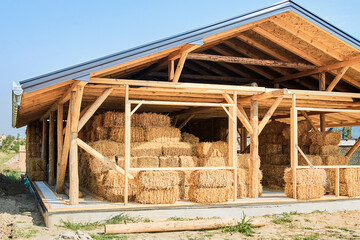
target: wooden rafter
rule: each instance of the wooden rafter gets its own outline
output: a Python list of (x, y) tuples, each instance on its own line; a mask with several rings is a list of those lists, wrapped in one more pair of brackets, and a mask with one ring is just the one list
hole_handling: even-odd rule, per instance
[(190, 115), (179, 125), (178, 129), (180, 129), (180, 130), (192, 119), (195, 115), (196, 114), (192, 114)]
[(338, 74), (332, 81), (326, 90), (327, 91), (331, 92), (335, 87), (337, 84), (341, 79), (349, 68), (351, 66), (346, 66), (342, 68)]
[(282, 96), (288, 94), (288, 89), (279, 89), (281, 90), (276, 90), (264, 93), (258, 94), (256, 94), (252, 96), (242, 98), (238, 100), (239, 103), (250, 102), (248, 101), (255, 100), (261, 100), (275, 97)]
[(301, 113), (309, 123), (311, 125), (315, 132), (319, 132), (318, 128), (317, 128), (311, 119), (305, 111), (300, 111)]
[(239, 57), (229, 56), (213, 55), (207, 54), (191, 53), (189, 54), (188, 55), (188, 59), (200, 60), (218, 62), (236, 63), (240, 64), (251, 65), (266, 66), (275, 67), (292, 68), (309, 69), (313, 69), (317, 68), (316, 66), (308, 64), (301, 63), (287, 62), (275, 60), (260, 59), (250, 58)]

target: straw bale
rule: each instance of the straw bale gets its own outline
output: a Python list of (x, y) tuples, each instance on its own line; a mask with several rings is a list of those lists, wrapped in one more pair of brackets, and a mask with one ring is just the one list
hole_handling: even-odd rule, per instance
[(138, 187), (141, 189), (168, 189), (178, 185), (180, 180), (179, 178), (179, 174), (175, 171), (140, 171), (138, 175), (137, 174)]
[(199, 158), (198, 161), (198, 165), (201, 167), (218, 167), (227, 166), (227, 158), (221, 157), (209, 157), (207, 158)]
[(282, 153), (282, 144), (263, 144), (259, 149), (259, 153), (260, 155), (277, 154)]
[(179, 163), (180, 167), (197, 167), (198, 165), (198, 158), (193, 156), (179, 156)]
[(159, 157), (155, 156), (143, 156), (139, 157), (133, 157), (137, 159), (137, 164), (139, 168), (155, 168), (159, 167)]
[(97, 141), (89, 143), (90, 146), (103, 155), (109, 156), (113, 156), (118, 155), (119, 151), (119, 145), (115, 142), (107, 140), (101, 140)]
[[(356, 168), (350, 168), (346, 169), (339, 169), (339, 182), (342, 183), (351, 183), (360, 182), (360, 169)], [(335, 169), (326, 169), (327, 175), (327, 179), (328, 179), (333, 182), (334, 182), (336, 178)]]
[(230, 186), (233, 182), (233, 175), (231, 171), (227, 170), (201, 170), (197, 171), (193, 171), (191, 175), (191, 181), (192, 185), (199, 187), (207, 188), (214, 187), (223, 187)]
[(179, 157), (177, 156), (162, 156), (160, 157), (159, 158), (159, 166), (162, 167), (179, 167)]
[(290, 164), (290, 156), (287, 154), (272, 154), (268, 155), (264, 155), (262, 158), (262, 162), (263, 164), (280, 165), (286, 165)]
[(280, 144), (284, 142), (285, 140), (284, 136), (281, 134), (277, 134), (273, 133), (275, 134), (263, 134), (259, 135), (259, 144), (262, 145), (267, 143), (276, 144)]
[[(321, 165), (323, 165), (323, 161), (321, 157), (317, 155), (306, 155), (306, 156), (311, 163), (311, 164), (316, 166)], [(298, 165), (304, 166), (308, 166), (309, 165), (305, 159), (300, 153), (298, 156)]]
[(104, 114), (104, 126), (109, 127), (117, 127), (124, 126), (125, 124), (125, 116), (123, 112), (115, 112), (109, 111)]
[(47, 168), (46, 160), (39, 158), (30, 158), (29, 160), (30, 164), (30, 168), (32, 172), (37, 171), (42, 171), (46, 172)]
[(171, 187), (173, 188), (165, 189), (138, 189), (138, 191), (136, 195), (136, 201), (142, 204), (174, 204), (179, 197), (179, 188), (177, 187)]
[[(303, 120), (298, 122), (298, 136), (301, 136), (309, 132), (312, 128), (310, 124), (309, 124), (307, 120)], [(285, 139), (289, 140), (290, 138), (290, 125), (287, 125), (282, 131), (282, 135), (283, 135)]]
[(190, 187), (191, 186), (179, 186), (179, 199), (188, 199), (188, 195)]
[(179, 185), (182, 186), (187, 186), (191, 185), (191, 173), (194, 171), (190, 170), (182, 170), (184, 171), (179, 171), (179, 178), (180, 180)]
[[(319, 184), (325, 185), (326, 183), (326, 171), (323, 169), (298, 169), (296, 172), (296, 184), (299, 185), (321, 185)], [(292, 172), (291, 168), (286, 168), (288, 169), (285, 169), (284, 177), (285, 183), (292, 183)]]
[(360, 196), (360, 183), (358, 182), (353, 182), (351, 183), (341, 183), (339, 186), (339, 192), (341, 196), (356, 197)]
[(337, 154), (338, 155), (325, 155), (321, 156), (323, 160), (325, 166), (326, 165), (348, 165), (349, 158), (345, 156)]
[[(162, 145), (161, 143), (149, 142), (138, 142), (134, 143), (131, 143), (131, 155), (135, 157), (144, 156), (161, 156), (162, 154)], [(124, 149), (124, 145), (122, 145), (122, 149)]]
[(199, 143), (195, 146), (195, 150), (198, 157), (203, 157), (201, 158), (210, 157), (224, 157), (228, 156), (228, 145), (226, 142), (220, 141), (216, 141), (218, 142), (205, 142)]
[[(250, 176), (249, 169), (238, 168), (237, 171), (237, 180), (240, 185), (240, 183), (245, 184), (249, 184), (250, 180)], [(263, 179), (262, 171), (258, 169), (256, 170), (257, 174), (257, 178), (259, 182)]]
[(299, 136), (298, 140), (298, 144), (301, 145), (310, 146), (311, 144), (311, 134), (315, 133), (313, 132), (309, 132), (304, 134), (300, 136)]
[(284, 184), (285, 183), (283, 178), (284, 174), (284, 170), (290, 166), (288, 165), (277, 165), (263, 164), (262, 163), (261, 168), (263, 174), (263, 178), (262, 181), (263, 185), (269, 186), (270, 185), (282, 187)]
[(312, 144), (321, 145), (338, 145), (340, 142), (341, 138), (341, 134), (338, 132), (310, 132), (308, 134)]
[(317, 155), (338, 155), (340, 150), (338, 145), (327, 145), (323, 146), (321, 145), (317, 145), (311, 144), (309, 150), (310, 154)]
[[(325, 189), (323, 184), (305, 184), (303, 185), (297, 185), (297, 190), (296, 188), (297, 194), (296, 192), (297, 198), (297, 199), (302, 200), (320, 199), (323, 195), (324, 197)], [(291, 198), (293, 197), (293, 187), (291, 183), (286, 183), (285, 186), (285, 195)]]
[(33, 171), (31, 172), (30, 172), (29, 176), (31, 181), (46, 181), (46, 175), (45, 171)]
[(179, 142), (181, 137), (181, 134), (179, 129), (172, 127), (150, 127), (146, 129), (145, 134), (146, 140), (150, 142), (158, 142), (162, 143), (173, 142)]
[(169, 143), (164, 143), (162, 146), (162, 155), (165, 156), (192, 156), (193, 154), (193, 146), (191, 143), (183, 142), (167, 142)]
[(228, 187), (214, 188), (199, 188), (194, 186), (190, 186), (188, 194), (189, 200), (189, 201), (199, 203), (205, 203), (203, 204), (210, 203), (216, 203), (227, 202), (229, 198), (229, 189)]
[(142, 114), (137, 114), (136, 119), (137, 117), (136, 122), (138, 127), (146, 128), (155, 127), (170, 127), (170, 117), (167, 115), (152, 113), (140, 113)]
[[(118, 166), (124, 169), (125, 167), (125, 161), (124, 157), (119, 157), (115, 156), (117, 157), (112, 157), (115, 158), (115, 161)], [(138, 157), (130, 157), (130, 167), (133, 168), (137, 168), (139, 167), (138, 162)], [(110, 158), (109, 156), (108, 158)]]
[[(237, 190), (237, 198), (241, 198), (240, 199), (244, 198), (248, 198), (249, 196), (249, 190), (250, 186), (247, 184), (242, 183), (238, 183)], [(257, 189), (257, 196), (260, 197), (262, 195), (263, 189), (261, 184), (259, 183), (257, 183), (255, 188)], [(230, 191), (233, 192), (233, 190)]]
[(94, 141), (105, 140), (109, 139), (109, 128), (105, 127), (94, 127), (91, 132), (91, 141)]
[(93, 121), (92, 122), (92, 128), (103, 127), (104, 125), (104, 114), (99, 114), (101, 115), (96, 115), (92, 117)]
[(277, 121), (272, 121), (266, 125), (262, 131), (262, 134), (281, 134), (284, 128), (287, 128), (289, 125), (285, 123)]
[(237, 167), (240, 168), (249, 168), (251, 159), (250, 154), (237, 154)]
[[(109, 136), (110, 140), (121, 143), (124, 143), (125, 141), (125, 128), (123, 127), (112, 127), (109, 133)], [(144, 142), (145, 140), (145, 134), (144, 129), (136, 127), (132, 127), (130, 132), (131, 134), (130, 142)]]
[(182, 137), (182, 141), (185, 142), (192, 143), (190, 144), (195, 144), (199, 143), (199, 138), (192, 134), (185, 132), (183, 132), (181, 136)]

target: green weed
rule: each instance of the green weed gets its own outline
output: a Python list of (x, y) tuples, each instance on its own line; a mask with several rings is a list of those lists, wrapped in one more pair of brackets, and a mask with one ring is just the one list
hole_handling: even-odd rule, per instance
[(222, 229), (226, 232), (231, 232), (231, 233), (235, 232), (239, 232), (247, 236), (253, 236), (254, 232), (255, 234), (254, 228), (251, 223), (251, 219), (246, 219), (246, 215), (244, 213), (244, 217), (243, 217), (241, 222), (234, 226), (226, 226)]

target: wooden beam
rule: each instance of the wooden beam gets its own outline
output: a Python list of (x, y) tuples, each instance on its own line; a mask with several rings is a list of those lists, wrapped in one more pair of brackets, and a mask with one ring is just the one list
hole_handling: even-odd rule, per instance
[(270, 119), (277, 108), (281, 102), (283, 98), (283, 96), (281, 96), (277, 98), (273, 104), (269, 109), (265, 115), (264, 116), (259, 125), (258, 130), (258, 134), (260, 134), (262, 130), (263, 130), (267, 123)]
[(315, 124), (314, 123), (305, 111), (300, 111), (300, 112), (305, 118), (309, 123), (314, 130), (315, 132), (319, 132), (319, 131)]
[(175, 72), (174, 61), (175, 60), (169, 60), (168, 63), (168, 80), (171, 81), (173, 80)]
[[(246, 114), (243, 108), (238, 104), (237, 103), (238, 108), (236, 109), (237, 111), (237, 116), (238, 118), (250, 134), (251, 132), (252, 134), (253, 130), (250, 123), (249, 119), (248, 119)], [(233, 100), (232, 99), (228, 94), (223, 94), (223, 95), (225, 99), (229, 104), (233, 104)], [(241, 108), (243, 112), (240, 111)]]
[(242, 127), (241, 130), (241, 153), (243, 153), (247, 147), (247, 135), (248, 137), (247, 129), (244, 127)]
[(111, 88), (109, 88), (105, 90), (97, 99), (88, 109), (84, 114), (79, 121), (78, 128), (78, 130), (79, 132), (86, 123), (93, 115), (96, 111), (107, 98), (111, 93), (113, 89)]
[(311, 168), (313, 169), (314, 167), (311, 162), (304, 153), (301, 148), (297, 145), (296, 146), (297, 149), (303, 157)]
[(308, 76), (323, 72), (326, 72), (340, 68), (353, 66), (356, 65), (360, 64), (360, 58), (358, 57), (356, 58), (352, 58), (352, 59), (334, 63), (333, 64), (325, 65), (313, 70), (309, 70), (293, 74), (274, 79), (273, 81), (274, 83), (279, 82), (281, 82), (297, 78)]
[(49, 121), (49, 175), (48, 182), (50, 186), (53, 186), (55, 183), (55, 172), (54, 174), (55, 168), (55, 131), (54, 133), (55, 127), (55, 112), (51, 112), (50, 114)]
[(250, 145), (250, 155), (249, 176), (249, 196), (250, 198), (254, 198), (258, 196), (258, 189), (257, 185), (259, 181), (258, 176), (258, 170), (260, 166), (259, 151), (259, 141), (258, 136), (259, 132), (258, 121), (258, 101), (254, 100), (251, 101), (250, 110), (250, 121), (253, 132), (250, 135), (251, 140)]
[(42, 122), (42, 140), (41, 155), (41, 159), (46, 160), (47, 156), (47, 144), (48, 134), (47, 123), (47, 119), (43, 119)]
[(345, 156), (349, 158), (353, 155), (355, 151), (359, 148), (360, 144), (360, 137), (356, 142), (347, 153)]
[(57, 162), (59, 163), (61, 160), (62, 155), (63, 137), (63, 105), (61, 104), (59, 104), (57, 110)]
[(199, 60), (217, 62), (238, 63), (238, 64), (251, 65), (265, 66), (272, 67), (294, 68), (305, 69), (313, 69), (317, 68), (316, 66), (308, 64), (301, 63), (287, 62), (275, 60), (268, 60), (262, 59), (248, 58), (229, 56), (216, 55), (204, 54), (195, 53), (192, 53), (188, 54), (188, 59)]
[(183, 68), (188, 54), (187, 52), (183, 52), (178, 62), (175, 73), (174, 74), (174, 79), (173, 77), (172, 82), (178, 82)]
[(249, 102), (252, 100), (262, 100), (270, 98), (282, 96), (288, 94), (288, 89), (281, 89), (279, 90), (275, 90), (259, 94), (256, 94), (252, 96), (246, 97), (244, 97), (238, 100), (239, 103), (244, 103)]
[(236, 118), (237, 112), (237, 93), (235, 90), (234, 92), (232, 101), (234, 105), (229, 107), (229, 111), (230, 115), (228, 117), (228, 127), (229, 133), (228, 137), (229, 165), (230, 166), (234, 167), (234, 178), (233, 195), (234, 193), (233, 200), (236, 201), (237, 199), (237, 190), (238, 186), (237, 181), (237, 122)]
[(335, 170), (335, 186), (334, 188), (335, 196), (338, 197), (340, 196), (340, 170), (341, 169), (337, 168), (333, 170)]
[(195, 115), (196, 114), (192, 114), (190, 115), (182, 122), (178, 128), (179, 129), (181, 130)]
[(348, 66), (346, 66), (342, 68), (338, 74), (332, 81), (326, 90), (326, 91), (330, 92), (334, 89), (337, 84), (341, 79), (349, 68), (351, 67)]
[(41, 120), (45, 118), (48, 118), (50, 114), (50, 112), (55, 111), (56, 111), (59, 104), (63, 104), (69, 100), (70, 98), (70, 93), (78, 86), (84, 86), (88, 83), (84, 81), (75, 81), (68, 90), (64, 93), (62, 97), (57, 100), (50, 108), (41, 118)]
[[(325, 72), (321, 72), (319, 75), (319, 90), (321, 91), (325, 91), (326, 89), (326, 76)], [(326, 124), (325, 113), (320, 113), (320, 130), (321, 132), (325, 132), (326, 130)]]
[(290, 111), (290, 154), (291, 164), (292, 174), (293, 194), (293, 198), (297, 200), (297, 188), (296, 175), (296, 171), (298, 164), (298, 151), (296, 147), (298, 144), (298, 124), (297, 115), (296, 100), (296, 96), (297, 95), (293, 94), (292, 99), (292, 105)]
[(125, 171), (125, 177), (124, 198), (124, 205), (128, 205), (128, 190), (129, 186), (128, 177), (130, 165), (131, 153), (131, 125), (131, 104), (129, 101), (129, 85), (126, 85), (125, 88), (125, 132), (124, 130), (125, 137), (124, 135), (125, 142)]

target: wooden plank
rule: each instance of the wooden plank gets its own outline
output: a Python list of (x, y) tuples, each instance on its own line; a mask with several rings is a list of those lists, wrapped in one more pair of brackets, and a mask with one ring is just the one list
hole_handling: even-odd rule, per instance
[(256, 94), (252, 96), (242, 98), (237, 101), (240, 103), (244, 103), (248, 102), (252, 100), (262, 100), (266, 99), (271, 98), (282, 96), (288, 94), (288, 89), (279, 89), (281, 90), (277, 90), (269, 91), (264, 93), (258, 94)]
[(346, 154), (345, 156), (349, 158), (353, 155), (355, 151), (359, 148), (360, 144), (360, 137), (356, 142), (350, 149)]
[[(249, 120), (243, 108), (238, 104), (237, 105), (236, 114), (238, 118), (250, 134), (251, 132), (252, 134), (253, 130)], [(229, 104), (233, 104), (233, 100), (232, 99), (228, 94), (225, 94), (223, 95), (225, 99)], [(243, 111), (242, 113), (240, 110), (241, 108)], [(245, 115), (243, 114), (245, 113)]]
[(297, 144), (296, 147), (297, 149), (309, 165), (311, 168), (315, 168), (314, 167), (310, 161), (299, 146)]
[(241, 153), (245, 153), (244, 152), (247, 147), (247, 135), (248, 137), (247, 129), (244, 127), (242, 127), (241, 130)]
[(320, 74), (319, 72), (319, 89), (320, 91), (324, 91), (326, 88), (326, 76), (325, 72), (321, 72)]
[(185, 171), (192, 170), (190, 171), (199, 170), (234, 170), (234, 168), (232, 167), (225, 166), (223, 167), (168, 167), (144, 168), (129, 168), (130, 171), (136, 171), (134, 172), (141, 171), (157, 171), (161, 170), (166, 171)]
[(130, 158), (131, 148), (130, 150), (131, 145), (130, 141), (131, 135), (131, 104), (129, 101), (129, 85), (126, 85), (125, 92), (125, 138), (124, 136), (125, 142), (125, 177), (124, 198), (124, 205), (128, 205), (128, 187), (129, 189), (128, 177), (130, 165)]
[[(108, 167), (113, 170), (118, 172), (123, 175), (125, 174), (125, 171), (114, 163), (107, 159), (100, 153), (98, 152), (83, 141), (79, 138), (77, 138), (77, 143), (79, 147), (80, 147), (95, 158), (96, 159), (100, 161), (104, 166)], [(128, 175), (130, 179), (134, 179), (134, 177), (133, 175), (129, 173)]]
[(232, 166), (234, 169), (234, 178), (233, 195), (234, 193), (233, 200), (236, 201), (237, 199), (237, 186), (238, 188), (237, 179), (237, 122), (236, 118), (237, 112), (237, 93), (238, 92), (234, 91), (233, 98), (233, 106), (229, 107), (229, 110), (230, 114), (228, 118), (228, 127), (229, 133), (228, 144), (229, 150), (228, 148), (229, 154), (229, 166)]
[(301, 113), (309, 123), (314, 130), (316, 132), (320, 132), (318, 128), (316, 127), (314, 123), (305, 111), (300, 111)]
[(297, 116), (296, 99), (296, 95), (294, 94), (292, 98), (292, 105), (290, 111), (290, 151), (291, 165), (292, 173), (293, 193), (293, 198), (297, 200), (297, 188), (296, 175), (296, 171), (298, 164), (298, 151), (296, 147), (297, 144), (298, 146), (298, 123)]
[(169, 60), (168, 63), (168, 80), (171, 81), (173, 80), (175, 72), (175, 66), (174, 68), (175, 63), (174, 65), (174, 60)]
[(192, 119), (195, 115), (196, 114), (192, 114), (190, 115), (179, 125), (178, 129), (180, 129), (180, 130)]
[(337, 84), (341, 79), (349, 68), (350, 68), (349, 66), (345, 66), (345, 68), (344, 66), (332, 81), (326, 90), (326, 91), (330, 92), (334, 89)]
[(48, 132), (47, 123), (47, 119), (43, 119), (42, 122), (42, 140), (41, 144), (42, 142), (41, 153), (41, 159), (46, 160), (47, 156), (47, 146)]
[(61, 161), (63, 141), (63, 133), (62, 135), (63, 129), (63, 105), (61, 104), (59, 104), (57, 110), (57, 162), (59, 162)]
[(348, 66), (348, 67), (360, 64), (360, 59), (358, 56), (357, 58), (353, 58), (349, 60), (342, 61), (327, 65), (325, 65), (313, 70), (309, 70), (293, 74), (274, 79), (273, 81), (274, 83), (279, 82), (287, 81), (293, 79), (299, 78), (312, 75), (323, 72), (326, 72), (340, 68), (342, 68)]
[(273, 67), (292, 68), (309, 69), (313, 69), (318, 68), (315, 66), (310, 64), (287, 62), (275, 60), (258, 59), (252, 58), (237, 57), (231, 56), (214, 55), (206, 54), (193, 53), (189, 53), (187, 58), (189, 59), (196, 60), (200, 60), (216, 62), (239, 63), (237, 64), (252, 65), (264, 66)]
[(340, 172), (339, 174), (340, 169), (338, 168), (336, 168), (335, 171), (335, 186), (334, 190), (335, 192), (335, 196), (338, 197), (340, 196)]
[(65, 180), (65, 176), (68, 160), (69, 151), (70, 147), (71, 121), (72, 112), (74, 108), (75, 100), (75, 94), (71, 94), (71, 95), (68, 113), (66, 126), (65, 131), (65, 135), (62, 147), (61, 157), (57, 164), (57, 171), (56, 192), (58, 193), (62, 193)]
[(263, 130), (267, 123), (270, 119), (277, 108), (281, 102), (283, 98), (282, 96), (280, 97), (279, 97), (274, 101), (273, 105), (272, 105), (264, 116), (259, 125), (258, 130), (259, 131), (258, 134), (260, 134), (262, 130)]
[(360, 113), (360, 110), (350, 109), (343, 109), (327, 108), (319, 108), (303, 107), (297, 107), (298, 110), (319, 112), (329, 112), (337, 113)]
[[(313, 166), (314, 168), (319, 169), (334, 169), (338, 168), (345, 169), (356, 168), (360, 168), (360, 165), (316, 165), (318, 166)], [(297, 169), (305, 169), (310, 168), (310, 166), (298, 166)]]
[(166, 101), (162, 101), (136, 100), (129, 100), (129, 103), (134, 104), (140, 104), (138, 103), (153, 105), (166, 105), (185, 106), (196, 106), (211, 107), (215, 107), (230, 106), (230, 104), (217, 103), (213, 103), (195, 102), (176, 102)]
[(188, 54), (187, 52), (183, 52), (178, 62), (175, 73), (174, 74), (174, 78), (173, 76), (172, 82), (178, 82), (183, 68)]
[(54, 133), (55, 127), (55, 112), (51, 112), (50, 114), (49, 121), (49, 174), (48, 181), (50, 186), (53, 186), (55, 183), (55, 140), (55, 131)]
[(250, 114), (250, 121), (253, 132), (250, 135), (251, 140), (250, 145), (250, 155), (249, 176), (249, 196), (250, 198), (254, 198), (258, 196), (257, 186), (258, 180), (258, 170), (260, 166), (259, 151), (259, 144), (258, 135), (259, 131), (258, 124), (258, 102), (257, 100), (253, 100), (251, 101)]
[(113, 89), (111, 88), (109, 88), (105, 90), (97, 99), (88, 109), (84, 114), (79, 121), (78, 128), (77, 132), (78, 130), (79, 132), (86, 123), (93, 115), (96, 111), (107, 98), (111, 93)]

